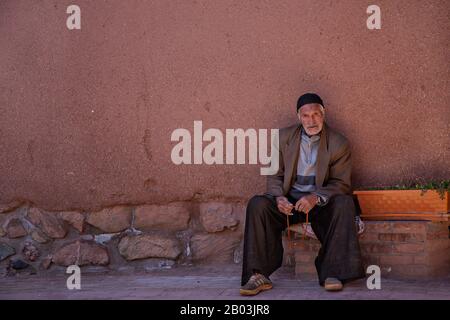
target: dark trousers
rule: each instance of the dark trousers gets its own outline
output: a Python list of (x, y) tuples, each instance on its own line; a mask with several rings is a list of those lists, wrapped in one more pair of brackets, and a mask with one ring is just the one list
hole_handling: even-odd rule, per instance
[[(352, 197), (347, 195), (339, 195), (331, 198), (325, 206), (316, 206), (309, 212), (309, 219), (313, 230), (322, 245), (315, 262), (320, 285), (322, 285), (327, 277), (334, 277), (344, 281), (364, 277), (365, 275), (362, 265), (360, 250), (355, 223), (355, 205)], [(282, 232), (287, 226), (286, 215), (280, 212), (277, 207), (275, 198), (268, 195), (252, 197), (247, 205), (244, 241), (243, 266), (241, 282), (243, 286), (255, 271), (259, 272), (268, 277), (282, 265), (283, 257)], [(289, 216), (289, 222), (292, 224), (305, 221), (305, 214), (296, 212), (293, 216)], [(291, 202), (295, 203), (296, 199), (288, 197)]]

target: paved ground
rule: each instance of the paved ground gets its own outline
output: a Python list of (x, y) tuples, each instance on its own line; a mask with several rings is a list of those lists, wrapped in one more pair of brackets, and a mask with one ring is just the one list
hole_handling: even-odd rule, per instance
[(262, 299), (281, 300), (340, 299), (428, 299), (450, 300), (450, 276), (445, 278), (430, 280), (404, 281), (389, 279), (381, 279), (381, 290), (368, 290), (365, 280), (354, 281), (346, 286), (342, 292), (333, 293), (327, 292), (313, 278), (305, 279), (295, 278), (293, 270), (288, 268), (277, 271), (271, 278), (274, 283), (274, 288), (251, 298), (240, 296), (238, 291), (240, 284), (240, 267), (235, 265), (215, 267), (179, 267), (171, 269), (131, 274), (127, 273), (103, 274), (96, 272), (82, 273), (81, 282), (81, 290), (68, 290), (66, 286), (66, 280), (69, 275), (63, 273), (44, 276), (36, 275), (0, 276), (0, 299), (117, 299), (210, 300), (232, 300), (245, 299), (249, 301)]

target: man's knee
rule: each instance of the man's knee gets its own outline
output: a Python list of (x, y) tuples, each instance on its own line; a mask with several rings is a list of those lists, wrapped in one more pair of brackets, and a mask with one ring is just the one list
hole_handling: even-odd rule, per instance
[(339, 195), (332, 197), (332, 203), (335, 210), (337, 209), (339, 210), (352, 211), (353, 215), (355, 211), (354, 201), (353, 197), (349, 195)]
[(334, 204), (343, 205), (353, 204), (353, 200), (352, 196), (348, 195), (337, 195), (331, 198), (334, 203)]
[(271, 201), (268, 197), (259, 195), (256, 195), (251, 198), (248, 203), (247, 208), (247, 213), (256, 214), (262, 213), (273, 205)]

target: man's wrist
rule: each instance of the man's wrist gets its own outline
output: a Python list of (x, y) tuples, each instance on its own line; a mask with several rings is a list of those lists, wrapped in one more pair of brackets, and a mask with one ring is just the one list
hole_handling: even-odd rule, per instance
[(315, 205), (319, 205), (320, 203), (320, 197), (318, 195), (314, 194), (314, 195), (316, 198)]
[(286, 198), (283, 196), (277, 196), (275, 199), (277, 204), (281, 201), (285, 200)]
[(317, 206), (321, 206), (325, 205), (327, 201), (326, 200), (325, 198), (317, 194), (313, 194), (317, 197), (317, 201), (316, 204)]

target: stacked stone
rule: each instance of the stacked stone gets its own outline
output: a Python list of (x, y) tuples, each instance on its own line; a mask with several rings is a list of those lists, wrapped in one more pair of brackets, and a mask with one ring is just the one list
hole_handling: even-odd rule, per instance
[(115, 206), (92, 212), (76, 211), (52, 212), (16, 202), (11, 204), (0, 206), (0, 269), (15, 273), (24, 269), (33, 272), (52, 269), (52, 265), (64, 267), (71, 265), (88, 266), (99, 266), (106, 270), (120, 270), (130, 268), (147, 270), (149, 268), (166, 268), (177, 264), (240, 263), (242, 252), (242, 238), (245, 215), (243, 204), (227, 202), (208, 202), (202, 203), (184, 202), (131, 206)]

